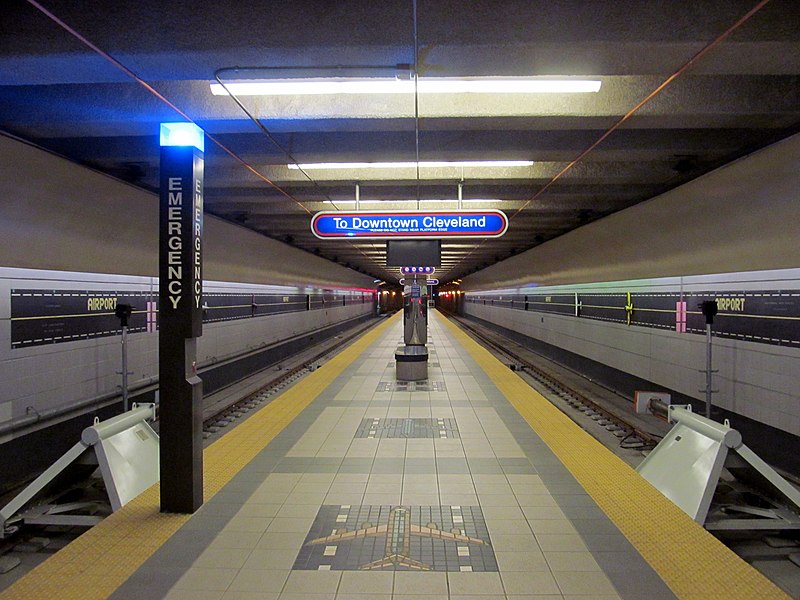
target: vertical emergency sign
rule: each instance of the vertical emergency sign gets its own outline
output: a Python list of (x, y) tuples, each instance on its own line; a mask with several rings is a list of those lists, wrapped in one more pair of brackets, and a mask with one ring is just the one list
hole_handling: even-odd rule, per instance
[(202, 289), (204, 132), (193, 123), (162, 123), (160, 135), (161, 151), (160, 166), (159, 304), (160, 498), (161, 512), (194, 513), (203, 503), (202, 418), (202, 381), (196, 372), (196, 338), (202, 335)]

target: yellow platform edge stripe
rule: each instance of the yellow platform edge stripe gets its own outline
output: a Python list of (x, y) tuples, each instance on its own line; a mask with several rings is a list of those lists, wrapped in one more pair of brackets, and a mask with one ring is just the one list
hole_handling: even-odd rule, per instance
[[(157, 483), (35, 568), (0, 594), (2, 600), (35, 600), (47, 598), (62, 600), (98, 600), (107, 598), (121, 585), (175, 533), (191, 516), (160, 513), (160, 491)], [(272, 401), (204, 450), (204, 498), (207, 502), (264, 448), (381, 335), (399, 317), (398, 313), (355, 340), (352, 344), (278, 396)]]
[(445, 319), (448, 328), (519, 413), (550, 448), (594, 500), (676, 595), (680, 599), (758, 600), (790, 598), (783, 591), (729, 549), (677, 507), (623, 461), (584, 431), (550, 402), (449, 320)]

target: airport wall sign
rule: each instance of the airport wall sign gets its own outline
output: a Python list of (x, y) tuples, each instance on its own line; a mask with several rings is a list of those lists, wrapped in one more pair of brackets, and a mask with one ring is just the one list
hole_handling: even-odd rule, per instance
[(311, 222), (311, 229), (315, 236), (322, 239), (340, 238), (383, 239), (445, 238), (485, 238), (500, 237), (506, 232), (509, 220), (501, 210), (454, 210), (452, 211), (325, 211), (315, 214)]

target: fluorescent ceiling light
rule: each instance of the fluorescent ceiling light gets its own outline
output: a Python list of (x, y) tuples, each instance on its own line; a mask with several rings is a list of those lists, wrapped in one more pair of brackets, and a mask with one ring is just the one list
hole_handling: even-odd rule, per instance
[(565, 79), (557, 80), (521, 78), (470, 78), (466, 79), (446, 78), (419, 79), (419, 93), (428, 93), (452, 94), (461, 93), (503, 93), (507, 94), (520, 93), (524, 94), (541, 93), (587, 93), (598, 92), (601, 86), (601, 80), (579, 80)]
[(218, 83), (211, 83), (211, 90), (213, 95), (229, 95), (226, 87), (234, 96), (283, 96), (306, 95), (326, 95), (349, 94), (355, 95), (376, 94), (402, 94), (414, 92), (414, 86), (412, 81), (389, 78), (379, 78), (352, 80), (347, 79), (327, 78), (323, 79), (282, 79), (251, 81), (238, 81), (226, 82), (224, 87)]
[(394, 78), (332, 78), (244, 80), (226, 82), (224, 86), (215, 82), (210, 84), (213, 95), (228, 95), (228, 90), (236, 96), (256, 95), (275, 96), (295, 95), (368, 94), (413, 94), (415, 90), (422, 94), (502, 93), (506, 94), (559, 93), (585, 93), (598, 92), (601, 86), (601, 80), (569, 79), (547, 79), (512, 77), (482, 77), (478, 78), (419, 78), (415, 84), (414, 80)]
[[(458, 199), (422, 199), (418, 201), (410, 199), (387, 199), (377, 200), (379, 199), (367, 200), (361, 199), (358, 204), (404, 203), (436, 204), (453, 203), (457, 203)], [(509, 200), (497, 199), (463, 199), (461, 203), (505, 202)], [(333, 201), (325, 199), (324, 204), (341, 205), (356, 205), (356, 200), (339, 200)]]
[[(417, 162), (353, 162), (351, 163), (322, 163), (288, 164), (289, 169), (317, 170), (328, 169), (381, 169), (404, 168), (413, 168), (417, 167)], [(525, 167), (534, 165), (533, 161), (521, 160), (486, 160), (482, 161), (422, 161), (418, 163), (420, 168), (472, 168), (503, 167)]]

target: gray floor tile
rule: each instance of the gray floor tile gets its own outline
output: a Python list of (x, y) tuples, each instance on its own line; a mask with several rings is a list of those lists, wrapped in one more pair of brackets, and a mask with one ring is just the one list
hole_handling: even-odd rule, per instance
[(519, 465), (503, 466), (502, 471), (507, 474), (534, 474), (537, 472), (535, 468), (529, 463), (525, 465)]
[(558, 484), (575, 484), (576, 480), (566, 467), (559, 468), (552, 466), (547, 468), (546, 467), (540, 478), (547, 483)]
[(588, 534), (597, 535), (601, 534), (612, 535), (620, 533), (617, 527), (607, 518), (600, 519), (571, 519), (572, 523), (577, 531), (582, 534)]
[(405, 474), (433, 474), (437, 473), (435, 461), (430, 461), (420, 462), (418, 461), (411, 463), (407, 460), (404, 470)]
[(227, 503), (237, 503), (242, 504), (247, 501), (251, 494), (249, 492), (233, 491), (229, 491), (224, 489), (215, 494), (215, 499), (220, 502)]
[(549, 571), (538, 571), (524, 572), (516, 571), (514, 572), (501, 573), (502, 581), (505, 592), (510, 595), (529, 594), (545, 595), (558, 594), (560, 590), (554, 577)]
[(639, 554), (632, 546), (629, 551), (593, 551), (593, 555), (595, 559), (605, 572), (610, 573), (616, 572), (625, 573), (637, 571), (646, 573), (655, 576), (653, 569)]
[[(169, 577), (163, 572), (148, 571), (146, 574), (138, 575), (141, 571), (133, 574), (125, 583), (123, 587), (119, 589), (109, 597), (112, 600), (126, 600), (130, 598), (163, 598), (167, 592), (180, 578), (184, 574), (184, 569), (175, 569)], [(196, 597), (196, 590), (181, 590), (180, 593), (188, 593), (190, 598)], [(212, 593), (216, 592), (222, 594), (225, 590), (211, 590)]]
[(469, 468), (471, 473), (476, 474), (503, 474), (503, 468), (496, 461), (492, 462), (475, 462), (475, 458), (469, 461)]
[(608, 518), (602, 510), (595, 505), (593, 506), (563, 506), (560, 504), (558, 496), (554, 496), (561, 509), (567, 517), (574, 519), (596, 519), (600, 520)]
[(400, 458), (376, 458), (373, 463), (371, 471), (372, 473), (402, 474), (404, 467), (404, 459)]
[(253, 569), (243, 568), (238, 573), (227, 589), (230, 591), (280, 593), (286, 581), (289, 574), (286, 570), (277, 570)]
[(519, 466), (530, 467), (530, 461), (526, 458), (499, 458), (498, 461), (501, 466), (506, 467), (512, 467)]
[(609, 534), (589, 534), (583, 533), (581, 536), (588, 549), (594, 552), (600, 551), (617, 552), (622, 552), (635, 551), (630, 543), (621, 533), (613, 535)]
[(553, 573), (561, 592), (565, 595), (571, 594), (593, 596), (608, 595), (616, 593), (614, 586), (604, 573), (600, 572), (578, 572), (558, 571)]
[(550, 492), (556, 499), (559, 505), (563, 507), (595, 507), (597, 506), (594, 500), (587, 494), (582, 489), (580, 493), (572, 494), (564, 494), (557, 491), (557, 485), (554, 485), (543, 479)]
[(442, 474), (465, 474), (470, 473), (470, 469), (465, 459), (453, 458), (437, 458), (436, 464), (437, 466), (437, 471)]
[(198, 514), (196, 516), (185, 523), (182, 528), (183, 530), (220, 531), (228, 524), (230, 517)]
[[(208, 529), (187, 529), (181, 528), (161, 547), (167, 549), (174, 546), (193, 558), (199, 555), (205, 547), (207, 547), (214, 538), (218, 535), (219, 531)], [(187, 549), (197, 549), (194, 553)]]

